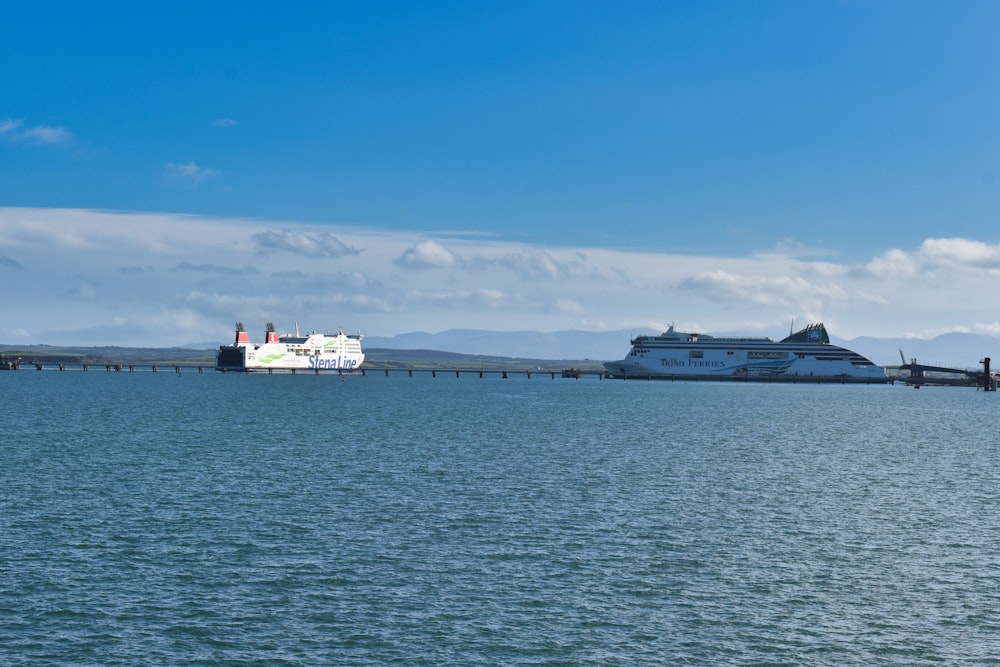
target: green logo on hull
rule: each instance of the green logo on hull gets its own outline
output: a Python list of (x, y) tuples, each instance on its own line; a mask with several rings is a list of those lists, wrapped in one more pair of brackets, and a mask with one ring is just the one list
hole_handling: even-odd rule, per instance
[(260, 359), (261, 363), (266, 365), (279, 360), (286, 356), (285, 354), (272, 354)]

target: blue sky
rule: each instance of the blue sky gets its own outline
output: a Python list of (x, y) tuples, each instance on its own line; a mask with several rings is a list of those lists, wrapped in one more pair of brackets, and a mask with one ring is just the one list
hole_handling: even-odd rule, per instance
[(317, 330), (341, 325), (375, 335), (454, 328), (652, 330), (673, 322), (702, 330), (784, 334), (790, 321), (824, 319), (836, 335), (929, 336), (952, 330), (1000, 335), (994, 295), (1000, 271), (1000, 87), (999, 4), (990, 2), (727, 2), (297, 3), (20, 3), (5, 7), (0, 76), (0, 278), (18, 286), (0, 323), (0, 342), (170, 344), (228, 338), (232, 320), (302, 322)]

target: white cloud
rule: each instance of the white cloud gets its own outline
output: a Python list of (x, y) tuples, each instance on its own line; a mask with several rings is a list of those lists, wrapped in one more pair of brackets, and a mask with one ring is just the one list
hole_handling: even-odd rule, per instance
[(168, 163), (164, 165), (164, 169), (165, 177), (168, 183), (178, 183), (187, 187), (195, 189), (204, 182), (220, 175), (218, 171), (213, 169), (200, 166), (195, 161), (190, 161), (185, 163)]
[(289, 230), (275, 231), (271, 230), (253, 235), (257, 254), (266, 254), (272, 252), (286, 252), (306, 257), (325, 258), (334, 258), (357, 254), (361, 251), (348, 246), (330, 233), (312, 234)]
[(432, 240), (424, 240), (405, 250), (396, 260), (399, 265), (409, 268), (446, 268), (454, 266), (459, 263), (458, 257), (440, 244)]
[(557, 280), (569, 277), (579, 268), (579, 263), (568, 262), (559, 260), (549, 251), (529, 250), (505, 254), (498, 262), (528, 279), (536, 279)]
[(484, 287), (473, 289), (444, 289), (412, 290), (408, 291), (399, 306), (408, 310), (412, 310), (416, 307), (446, 307), (467, 309), (472, 308), (481, 308), (494, 309), (510, 301), (510, 296), (502, 291), (494, 288)]
[(750, 303), (762, 305), (781, 305), (790, 306), (812, 304), (821, 301), (842, 300), (848, 297), (846, 291), (834, 284), (824, 284), (811, 282), (800, 276), (781, 276), (737, 275), (724, 271), (710, 271), (685, 279), (680, 286), (681, 290), (702, 294), (705, 298), (724, 303)]
[(912, 256), (899, 249), (891, 249), (870, 261), (864, 269), (872, 276), (885, 279), (896, 278), (909, 278), (917, 275), (920, 269), (919, 264)]
[(238, 121), (228, 118), (221, 118), (215, 120), (213, 124), (218, 127), (225, 127), (223, 128), (235, 127), (238, 125)]
[(930, 263), (940, 264), (961, 265), (980, 268), (1000, 268), (1000, 244), (989, 244), (974, 240), (959, 238), (938, 238), (925, 240), (920, 247), (919, 255)]
[(35, 126), (24, 131), (24, 138), (35, 143), (40, 145), (51, 144), (60, 144), (69, 143), (72, 137), (68, 130), (63, 127)]
[(170, 270), (177, 272), (192, 272), (219, 275), (240, 276), (257, 273), (256, 269), (249, 267), (244, 269), (222, 266), (210, 263), (195, 264), (190, 262), (182, 262)]
[(68, 144), (72, 142), (72, 135), (65, 127), (57, 126), (38, 125), (31, 127), (23, 127), (23, 121), (14, 119), (0, 119), (0, 138), (10, 141), (29, 143), (36, 145)]
[(1000, 322), (994, 321), (994, 322), (974, 324), (972, 330), (977, 333), (985, 335), (1000, 337)]

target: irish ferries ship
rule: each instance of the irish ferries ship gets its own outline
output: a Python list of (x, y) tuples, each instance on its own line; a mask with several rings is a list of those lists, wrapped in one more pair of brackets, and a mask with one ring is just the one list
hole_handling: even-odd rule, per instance
[(346, 334), (341, 327), (336, 334), (310, 333), (304, 336), (299, 334), (297, 324), (295, 335), (284, 334), (279, 336), (272, 323), (267, 322), (265, 333), (265, 343), (253, 345), (241, 322), (236, 324), (236, 338), (233, 344), (220, 346), (217, 357), (216, 371), (262, 372), (277, 371), (283, 372), (306, 371), (351, 371), (359, 368), (364, 360), (364, 355), (360, 344), (361, 334)]
[(716, 337), (704, 334), (676, 332), (672, 324), (666, 332), (656, 336), (640, 335), (631, 341), (632, 349), (624, 360), (605, 363), (606, 370), (615, 378), (751, 380), (768, 381), (803, 381), (849, 383), (886, 383), (888, 379), (883, 369), (859, 354), (832, 344), (825, 327), (822, 323), (810, 325), (778, 342), (768, 338), (738, 337)]

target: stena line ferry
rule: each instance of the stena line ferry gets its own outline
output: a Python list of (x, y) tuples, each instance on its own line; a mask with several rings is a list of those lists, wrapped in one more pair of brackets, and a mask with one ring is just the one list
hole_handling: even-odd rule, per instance
[(641, 335), (631, 340), (632, 348), (626, 359), (603, 364), (613, 378), (773, 381), (799, 381), (849, 383), (887, 383), (889, 379), (882, 368), (860, 354), (832, 344), (825, 327), (821, 323), (810, 325), (777, 342), (769, 338), (737, 337), (716, 337), (704, 334), (676, 332), (673, 326), (660, 335)]
[(285, 334), (279, 336), (271, 322), (266, 323), (265, 342), (261, 344), (252, 344), (242, 324), (238, 322), (236, 326), (236, 337), (233, 344), (220, 346), (217, 357), (216, 371), (262, 372), (329, 371), (352, 371), (358, 369), (364, 361), (364, 354), (361, 347), (362, 334), (346, 334), (341, 327), (336, 334), (310, 333), (304, 336), (299, 334), (297, 324), (295, 335)]

